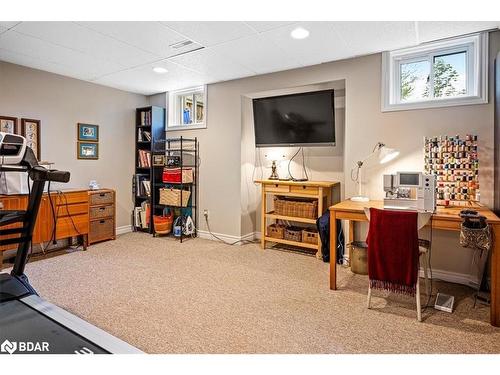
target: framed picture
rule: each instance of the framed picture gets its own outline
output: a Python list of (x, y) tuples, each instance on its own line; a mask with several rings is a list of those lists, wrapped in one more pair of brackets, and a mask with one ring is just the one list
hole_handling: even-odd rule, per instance
[(27, 146), (31, 148), (39, 161), (41, 158), (41, 152), (40, 133), (40, 129), (41, 121), (40, 120), (21, 118), (21, 135), (25, 137), (27, 142)]
[(13, 134), (17, 134), (18, 132), (18, 119), (14, 117), (2, 116), (0, 116), (0, 132), (3, 132)]
[(164, 166), (165, 164), (165, 155), (153, 155), (153, 166)]
[(90, 124), (79, 123), (77, 124), (78, 132), (78, 141), (87, 141), (98, 142), (99, 140), (99, 126)]
[(77, 142), (77, 158), (80, 159), (94, 159), (94, 160), (98, 159), (98, 143), (92, 142)]

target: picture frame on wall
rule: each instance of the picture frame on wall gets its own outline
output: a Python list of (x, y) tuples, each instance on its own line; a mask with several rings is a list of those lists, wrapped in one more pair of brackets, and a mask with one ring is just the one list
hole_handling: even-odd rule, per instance
[(2, 132), (12, 134), (18, 134), (18, 120), (16, 117), (4, 116), (0, 116), (0, 132)]
[(153, 155), (153, 166), (165, 166), (165, 155)]
[(79, 141), (78, 143), (77, 141), (77, 158), (80, 159), (84, 159), (97, 160), (99, 157), (98, 143), (94, 142), (83, 142)]
[(38, 160), (41, 160), (41, 143), (40, 136), (41, 122), (40, 120), (23, 118), (21, 120), (21, 135), (26, 138), (27, 146), (31, 148), (36, 156)]
[(99, 126), (97, 125), (91, 124), (79, 123), (77, 124), (78, 134), (78, 141), (83, 141), (98, 142), (99, 140)]

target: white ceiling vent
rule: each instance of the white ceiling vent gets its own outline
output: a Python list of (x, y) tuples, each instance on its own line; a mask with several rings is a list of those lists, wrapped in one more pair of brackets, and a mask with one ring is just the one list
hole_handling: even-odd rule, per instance
[(169, 45), (170, 48), (175, 49), (179, 49), (190, 45), (194, 43), (193, 41), (187, 39), (182, 41)]

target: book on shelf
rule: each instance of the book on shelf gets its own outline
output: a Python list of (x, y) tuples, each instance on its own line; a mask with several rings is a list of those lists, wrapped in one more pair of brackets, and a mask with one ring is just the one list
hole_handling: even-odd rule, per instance
[(138, 131), (138, 141), (141, 142), (146, 141), (150, 142), (151, 140), (151, 132), (145, 130), (141, 128), (139, 128)]
[(136, 174), (135, 176), (134, 183), (134, 187), (135, 195), (138, 197), (149, 197), (151, 194), (151, 188), (150, 184), (149, 175), (143, 174)]
[(143, 126), (150, 126), (151, 124), (151, 111), (141, 111), (140, 114), (140, 125)]
[(134, 209), (134, 227), (139, 228), (147, 229), (149, 226), (149, 218), (150, 206), (148, 202), (143, 202), (140, 206), (136, 206)]
[(138, 150), (138, 167), (143, 168), (149, 168), (151, 165), (151, 152), (147, 150)]

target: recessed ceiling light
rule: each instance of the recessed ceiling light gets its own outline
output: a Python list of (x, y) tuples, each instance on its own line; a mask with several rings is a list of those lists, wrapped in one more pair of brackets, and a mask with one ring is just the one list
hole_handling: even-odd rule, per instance
[(161, 67), (154, 67), (153, 70), (155, 73), (162, 74), (166, 73), (169, 71), (165, 68)]
[(295, 39), (304, 39), (308, 37), (310, 33), (309, 32), (307, 29), (300, 27), (298, 27), (291, 31), (291, 37)]

